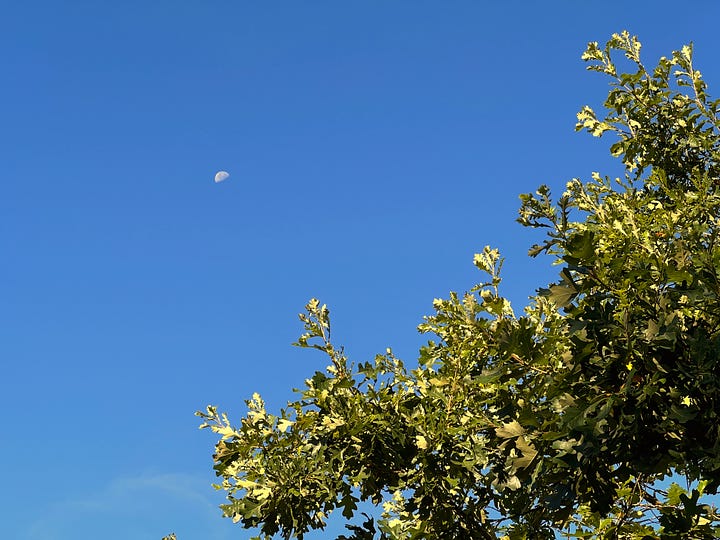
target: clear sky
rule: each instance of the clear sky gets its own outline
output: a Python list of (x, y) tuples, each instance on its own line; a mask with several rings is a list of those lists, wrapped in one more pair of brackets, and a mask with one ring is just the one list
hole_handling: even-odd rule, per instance
[[(0, 438), (0, 538), (11, 540), (156, 540), (174, 530), (180, 540), (244, 539), (250, 535), (220, 516), (210, 460), (215, 438), (198, 427), (195, 411), (213, 403), (237, 420), (246, 412), (243, 400), (257, 390), (274, 410), (293, 397), (290, 390), (327, 362), (318, 354), (290, 347), (302, 330), (296, 316), (310, 297), (318, 297), (333, 310), (335, 338), (355, 361), (366, 361), (389, 346), (410, 363), (423, 339), (414, 329), (436, 298), (469, 288), (482, 277), (472, 268), (472, 255), (488, 243), (506, 254), (505, 291), (520, 309), (529, 294), (555, 277), (546, 260), (529, 260), (524, 253), (537, 236), (515, 224), (519, 195), (547, 182), (559, 192), (569, 178), (617, 170), (608, 157), (608, 141), (573, 133), (575, 114), (583, 104), (597, 105), (606, 96), (607, 80), (586, 71), (579, 57), (588, 41), (602, 41), (624, 28), (640, 36), (647, 64), (694, 40), (697, 62), (716, 97), (720, 95), (719, 3), (712, 1), (509, 2), (397, 0), (340, 1), (128, 0), (120, 2), (31, 0), (5, 3), (0, 16), (0, 247), (4, 261), (0, 267), (0, 402), (4, 416)], [(212, 181), (220, 168), (232, 174), (223, 184)]]

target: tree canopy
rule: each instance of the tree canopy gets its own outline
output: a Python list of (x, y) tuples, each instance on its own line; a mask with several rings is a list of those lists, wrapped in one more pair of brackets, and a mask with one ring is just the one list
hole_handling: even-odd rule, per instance
[[(301, 538), (310, 530), (323, 528), (330, 513), (339, 512), (347, 521), (347, 533), (338, 539), (529, 539), (556, 538), (706, 539), (720, 537), (720, 515), (702, 498), (720, 489), (720, 147), (719, 100), (711, 101), (688, 44), (648, 70), (641, 61), (639, 40), (625, 32), (613, 35), (604, 47), (591, 42), (582, 57), (589, 69), (607, 75), (611, 86), (602, 115), (585, 106), (578, 114), (577, 130), (614, 138), (609, 151), (624, 165), (624, 177), (614, 179), (597, 172), (588, 180), (572, 179), (559, 197), (553, 198), (547, 185), (522, 196), (518, 222), (545, 232), (544, 240), (530, 248), (530, 256), (549, 255), (560, 271), (557, 282), (541, 287), (519, 315), (502, 293), (500, 252), (487, 246), (473, 261), (486, 278), (468, 292), (433, 301), (434, 312), (418, 328), (430, 337), (411, 366), (387, 351), (366, 362), (352, 363), (332, 340), (328, 307), (312, 299), (300, 317), (306, 331), (295, 345), (320, 351), (328, 357), (328, 368), (309, 377), (295, 400), (273, 415), (257, 393), (247, 402), (248, 412), (236, 425), (211, 405), (202, 413), (203, 425), (221, 436), (214, 453), (215, 469), (228, 496), (223, 515), (259, 532), (258, 538)], [(360, 513), (361, 501), (378, 507), (373, 516)]]

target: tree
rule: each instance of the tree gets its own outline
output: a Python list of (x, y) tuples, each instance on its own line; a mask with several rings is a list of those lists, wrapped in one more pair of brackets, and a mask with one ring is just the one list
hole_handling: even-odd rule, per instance
[[(612, 81), (602, 117), (586, 106), (578, 115), (577, 130), (616, 137), (610, 152), (625, 166), (624, 178), (612, 180), (595, 172), (589, 181), (573, 179), (556, 202), (547, 186), (521, 196), (519, 223), (546, 231), (544, 241), (530, 249), (530, 255), (549, 254), (560, 268), (558, 281), (539, 290), (519, 316), (500, 292), (502, 256), (489, 246), (474, 257), (474, 265), (489, 277), (466, 293), (433, 302), (435, 311), (418, 328), (432, 337), (420, 351), (417, 363), (408, 367), (389, 350), (370, 361), (353, 365), (332, 341), (328, 308), (312, 299), (300, 317), (306, 331), (295, 345), (319, 350), (330, 359), (326, 371), (312, 374), (297, 398), (276, 414), (270, 414), (257, 393), (247, 403), (249, 411), (236, 427), (212, 405), (198, 414), (220, 438), (214, 453), (215, 468), (228, 499), (222, 512), (247, 528), (259, 528), (260, 537), (301, 537), (309, 530), (323, 528), (329, 513), (339, 511), (348, 521), (349, 538), (512, 539), (571, 538), (700, 539), (720, 537), (720, 515), (701, 498), (720, 488), (720, 171), (720, 101), (710, 101), (700, 74), (692, 64), (692, 46), (685, 46), (648, 71), (641, 62), (639, 41), (626, 32), (613, 35), (604, 48), (590, 42), (583, 56), (590, 69), (605, 74)], [(360, 500), (379, 506), (375, 516), (358, 517)]]

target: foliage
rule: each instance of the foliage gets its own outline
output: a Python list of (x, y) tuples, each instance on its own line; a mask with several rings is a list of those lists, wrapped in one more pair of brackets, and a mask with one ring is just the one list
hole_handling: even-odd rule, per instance
[[(594, 172), (589, 181), (572, 180), (556, 203), (546, 186), (521, 197), (520, 224), (545, 230), (546, 240), (530, 249), (530, 256), (548, 253), (559, 267), (559, 281), (539, 290), (520, 316), (500, 293), (502, 257), (490, 247), (475, 256), (473, 264), (489, 278), (466, 293), (434, 301), (434, 312), (418, 328), (433, 338), (421, 349), (417, 363), (409, 368), (389, 350), (370, 361), (353, 365), (331, 339), (329, 310), (313, 299), (300, 317), (306, 330), (295, 345), (325, 353), (330, 365), (306, 380), (298, 398), (276, 414), (269, 413), (258, 393), (247, 401), (249, 411), (237, 426), (211, 406), (198, 415), (220, 438), (214, 454), (215, 469), (228, 498), (223, 514), (268, 538), (278, 533), (288, 539), (323, 527), (332, 511), (346, 517), (351, 538), (535, 539), (554, 538), (702, 539), (720, 537), (720, 515), (700, 498), (720, 488), (720, 279), (720, 150), (719, 101), (709, 101), (701, 75), (692, 65), (692, 46), (686, 46), (648, 71), (640, 60), (640, 42), (626, 33), (614, 35), (604, 48), (590, 42), (582, 59), (612, 80), (603, 118), (586, 106), (578, 115), (578, 129), (617, 137), (610, 150), (626, 166), (625, 178), (613, 180)], [(378, 506), (378, 514), (353, 525), (361, 500)], [(622, 54), (630, 70), (619, 71), (614, 55)], [(686, 479), (685, 489), (667, 478)]]

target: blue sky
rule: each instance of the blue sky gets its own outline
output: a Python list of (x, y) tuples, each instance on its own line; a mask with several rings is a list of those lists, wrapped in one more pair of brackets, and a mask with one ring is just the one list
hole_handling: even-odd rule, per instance
[[(0, 437), (1, 539), (75, 540), (79, 538), (154, 540), (173, 530), (180, 540), (244, 538), (250, 535), (219, 516), (222, 495), (211, 490), (213, 435), (199, 430), (193, 412), (212, 402), (238, 420), (245, 412), (243, 400), (257, 390), (275, 410), (310, 373), (325, 366), (323, 357), (289, 346), (302, 331), (296, 315), (311, 296), (331, 306), (336, 339), (356, 362), (392, 346), (397, 355), (411, 362), (422, 339), (414, 329), (437, 297), (468, 289), (481, 278), (471, 264), (473, 254), (489, 243), (506, 254), (505, 291), (519, 310), (530, 293), (554, 278), (547, 260), (529, 260), (524, 253), (537, 236), (515, 224), (519, 195), (547, 182), (559, 192), (569, 178), (618, 170), (608, 157), (608, 142), (572, 132), (579, 107), (602, 102), (608, 81), (585, 70), (579, 58), (586, 43), (625, 29), (640, 36), (647, 64), (694, 40), (697, 62), (712, 90), (720, 87), (717, 27), (720, 5), (709, 0), (686, 7), (673, 2), (506, 2), (401, 0), (280, 2), (156, 0), (109, 2), (36, 0), (5, 5), (0, 22), (1, 77), (0, 246), (3, 255), (0, 312), (0, 403), (5, 416)], [(220, 168), (232, 174), (223, 184), (212, 183)]]

